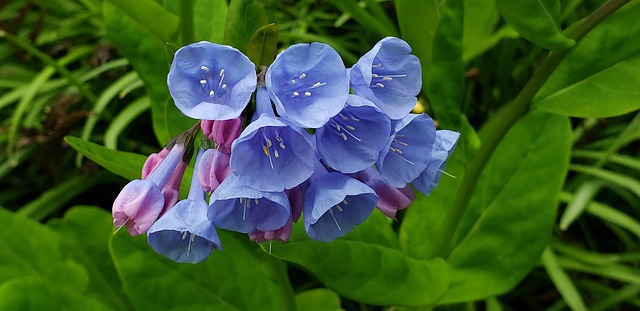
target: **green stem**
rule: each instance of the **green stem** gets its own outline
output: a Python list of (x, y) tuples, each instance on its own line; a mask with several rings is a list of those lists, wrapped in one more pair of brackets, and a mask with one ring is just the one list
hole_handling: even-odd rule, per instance
[[(471, 161), (457, 188), (450, 211), (446, 216), (440, 228), (440, 235), (432, 250), (431, 257), (448, 257), (451, 250), (449, 245), (453, 239), (455, 233), (483, 171), (489, 159), (502, 139), (508, 131), (526, 112), (530, 106), (531, 100), (544, 83), (570, 51), (569, 49), (551, 52), (514, 100), (508, 105), (500, 115), (498, 122), (492, 122), (492, 127), (489, 131), (476, 155)], [(599, 23), (631, 0), (610, 0), (579, 23), (577, 27), (573, 28), (567, 37), (577, 42)]]
[(274, 272), (276, 277), (276, 281), (280, 290), (282, 300), (283, 304), (283, 310), (290, 311), (297, 311), (297, 305), (296, 307), (294, 292), (287, 274), (286, 264), (283, 261), (271, 256), (269, 256), (268, 260)]
[(181, 39), (183, 45), (189, 44), (194, 42), (194, 32), (193, 9), (193, 0), (181, 0), (179, 9), (180, 11), (180, 26), (182, 38)]

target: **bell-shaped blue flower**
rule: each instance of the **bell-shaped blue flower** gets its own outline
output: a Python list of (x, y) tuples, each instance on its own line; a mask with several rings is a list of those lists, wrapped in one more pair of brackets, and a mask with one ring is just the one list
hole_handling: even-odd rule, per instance
[(346, 69), (342, 60), (336, 51), (326, 44), (314, 42), (310, 44), (295, 44), (279, 54), (266, 73), (265, 81), (270, 96), (273, 100), (278, 114), (284, 119), (297, 126), (305, 128), (318, 128), (324, 125), (344, 107), (349, 91), (349, 83)]
[(431, 156), (431, 159), (426, 169), (412, 183), (417, 190), (427, 195), (436, 187), (444, 171), (447, 160), (453, 152), (458, 142), (461, 133), (447, 130), (438, 130), (436, 133), (436, 137)]
[(427, 114), (410, 114), (395, 123), (392, 135), (389, 139), (385, 148), (381, 151), (379, 160), (377, 161), (376, 166), (381, 176), (392, 186), (396, 188), (402, 188), (419, 176), (427, 167), (431, 158), (431, 154), (436, 135), (436, 130), (432, 119)]
[(167, 78), (168, 88), (177, 108), (185, 115), (195, 119), (218, 120), (225, 120), (239, 117), (249, 100), (257, 84), (255, 66), (246, 56), (233, 47), (203, 41), (182, 47), (176, 53)]
[(212, 194), (210, 200), (210, 208), (208, 217), (215, 222), (216, 227), (243, 233), (248, 233), (256, 231), (274, 231), (284, 226), (291, 217), (290, 205), (287, 196), (284, 192), (265, 192), (256, 190), (243, 184), (237, 176), (231, 174), (224, 181)]
[(345, 108), (337, 115), (331, 118), (329, 122), (316, 130), (316, 140), (317, 150), (321, 157), (330, 167), (343, 173), (355, 173), (373, 165), (378, 159), (381, 150), (387, 143), (390, 131), (390, 119), (370, 101), (355, 95), (349, 95)]
[[(221, 243), (214, 226), (213, 222), (208, 219), (207, 214), (209, 207), (205, 200), (205, 193), (199, 183), (197, 176), (194, 173), (188, 198), (179, 202), (155, 222), (148, 231), (148, 241), (151, 247), (157, 252), (176, 262), (189, 263), (197, 263), (203, 261), (216, 249), (221, 249)], [(202, 149), (198, 155), (198, 161), (202, 154)]]
[(302, 130), (298, 130), (291, 127), (279, 118), (275, 117), (268, 97), (264, 87), (259, 87), (256, 98), (257, 108), (256, 115), (260, 116), (249, 125), (233, 143), (230, 162), (231, 171), (246, 185), (255, 189), (262, 191), (278, 192), (295, 187), (307, 179), (313, 173), (314, 151), (310, 141), (304, 137), (309, 134)]
[(310, 186), (305, 195), (304, 208), (304, 218), (305, 230), (311, 239), (319, 241), (330, 241), (345, 235), (349, 232), (358, 224), (362, 223), (371, 213), (375, 208), (378, 197), (373, 189), (356, 179), (338, 172), (325, 173), (312, 180)]
[(419, 58), (411, 54), (411, 47), (403, 40), (393, 37), (388, 37), (379, 41), (371, 50), (361, 57), (358, 61), (350, 70), (350, 82), (355, 94), (367, 98), (373, 102), (392, 119), (400, 119), (404, 117), (413, 109), (417, 100), (416, 96), (420, 91), (422, 84), (422, 76)]

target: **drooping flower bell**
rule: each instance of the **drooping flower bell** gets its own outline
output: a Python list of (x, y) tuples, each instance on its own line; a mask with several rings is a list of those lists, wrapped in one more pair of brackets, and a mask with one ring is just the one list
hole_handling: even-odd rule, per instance
[(291, 216), (290, 205), (287, 197), (284, 192), (265, 192), (256, 190), (243, 184), (237, 176), (231, 174), (225, 180), (211, 195), (210, 200), (210, 207), (208, 215), (209, 219), (213, 220), (216, 227), (233, 231), (244, 233), (249, 233), (255, 231), (274, 231), (284, 226)]
[(372, 167), (369, 167), (364, 170), (357, 173), (356, 175), (358, 179), (373, 189), (379, 197), (379, 200), (376, 206), (382, 213), (391, 218), (395, 218), (397, 211), (408, 208), (416, 197), (414, 192), (409, 185), (408, 185), (403, 188), (396, 188), (386, 183), (377, 170)]
[(174, 100), (176, 107), (185, 115), (194, 119), (217, 120), (225, 120), (239, 117), (242, 111), (249, 101), (256, 86), (256, 79), (255, 66), (244, 54), (232, 47), (203, 41), (182, 47), (176, 53), (168, 75), (167, 82), (170, 93)]
[(165, 199), (161, 190), (167, 183), (179, 164), (183, 159), (185, 152), (185, 145), (180, 143), (174, 145), (166, 156), (144, 180), (133, 180), (125, 186), (114, 201), (112, 209), (112, 213), (114, 220), (114, 225), (119, 228), (125, 225), (130, 235), (135, 236), (145, 233), (149, 228), (158, 218), (163, 211), (165, 203)]
[(329, 122), (316, 130), (316, 143), (318, 152), (322, 158), (330, 167), (343, 173), (355, 173), (375, 164), (382, 149), (386, 145), (390, 131), (390, 119), (383, 113), (370, 101), (355, 95), (349, 95), (345, 108), (337, 115), (331, 118)]
[[(148, 243), (157, 252), (176, 262), (189, 263), (197, 263), (203, 261), (216, 249), (221, 249), (221, 242), (212, 221), (208, 219), (207, 214), (209, 207), (205, 199), (205, 194), (194, 172), (189, 193), (187, 199), (181, 201), (154, 223), (148, 231)], [(196, 160), (197, 165), (204, 151), (200, 150)]]
[(292, 228), (292, 223), (298, 221), (302, 213), (304, 201), (304, 192), (302, 189), (302, 185), (289, 190), (284, 190), (289, 200), (291, 211), (290, 217), (284, 226), (275, 230), (265, 231), (256, 230), (249, 233), (250, 240), (260, 243), (273, 240), (281, 242), (287, 242), (291, 236)]
[(358, 61), (349, 71), (351, 85), (355, 94), (370, 100), (392, 119), (400, 119), (406, 116), (415, 106), (422, 84), (422, 76), (419, 58), (411, 54), (411, 47), (403, 40), (393, 37), (386, 37), (378, 42), (371, 50), (361, 57)]
[(265, 82), (271, 98), (274, 102), (278, 114), (284, 119), (297, 126), (305, 128), (318, 128), (324, 125), (344, 107), (349, 91), (349, 83), (346, 69), (342, 60), (336, 51), (326, 44), (314, 42), (310, 44), (297, 44), (290, 47), (278, 55), (266, 73)]
[(375, 208), (378, 198), (374, 190), (356, 179), (338, 172), (327, 172), (322, 164), (318, 164), (309, 188), (306, 193), (304, 204), (304, 218), (305, 230), (311, 239), (319, 241), (330, 241), (345, 235), (349, 232), (358, 224), (362, 223), (371, 213)]
[(427, 114), (410, 114), (402, 119), (397, 121), (393, 127), (393, 132), (387, 143), (387, 145), (382, 151), (379, 159), (376, 164), (378, 170), (387, 183), (396, 188), (402, 188), (419, 176), (422, 171), (426, 168), (431, 158), (431, 153), (436, 134), (436, 130), (432, 119)]
[(304, 136), (309, 134), (304, 131), (293, 128), (279, 118), (275, 117), (269, 98), (264, 87), (260, 87), (257, 91), (256, 100), (257, 110), (254, 116), (254, 121), (246, 127), (240, 136), (232, 145), (230, 164), (231, 170), (242, 182), (248, 186), (261, 191), (277, 192), (295, 187), (304, 181), (312, 174), (314, 157), (313, 148), (310, 141)]
[(438, 130), (436, 133), (436, 137), (431, 156), (431, 159), (426, 169), (412, 183), (417, 190), (427, 195), (436, 187), (444, 171), (447, 160), (453, 152), (458, 142), (461, 133), (447, 130)]
[(229, 165), (230, 155), (217, 149), (207, 149), (203, 154), (200, 162), (195, 167), (195, 172), (202, 188), (207, 192), (213, 192), (231, 173)]

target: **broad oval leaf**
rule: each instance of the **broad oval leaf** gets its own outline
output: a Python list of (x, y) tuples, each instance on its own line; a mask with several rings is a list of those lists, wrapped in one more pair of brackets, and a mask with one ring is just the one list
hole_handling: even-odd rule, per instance
[(313, 311), (342, 311), (340, 297), (334, 292), (325, 288), (315, 288), (317, 289), (308, 290), (298, 293), (295, 297), (296, 305), (298, 310)]
[(249, 42), (247, 50), (247, 55), (249, 58), (258, 68), (263, 65), (268, 67), (274, 60), (277, 53), (278, 30), (276, 24), (269, 24), (261, 27), (254, 33)]
[(553, 50), (571, 47), (575, 42), (562, 34), (559, 28), (560, 4), (560, 0), (495, 0), (498, 10), (504, 19), (519, 33), (528, 40), (546, 49)]
[(533, 100), (535, 106), (546, 111), (569, 116), (595, 118), (609, 117), (619, 115), (640, 109), (640, 42), (638, 38), (640, 34), (640, 2), (631, 2), (610, 16), (584, 37), (568, 55), (549, 78)]
[(271, 251), (272, 255), (300, 265), (307, 269), (329, 288), (335, 291), (342, 296), (369, 304), (384, 305), (398, 305), (415, 306), (431, 304), (438, 300), (447, 288), (449, 275), (447, 265), (443, 259), (421, 260), (410, 257), (397, 248), (397, 242), (389, 223), (377, 210), (368, 219), (343, 238), (328, 243), (312, 241), (306, 235), (300, 223), (294, 226), (293, 239), (287, 243), (274, 244)]
[(125, 289), (137, 310), (283, 310), (282, 294), (275, 280), (283, 277), (277, 277), (269, 261), (272, 260), (244, 235), (235, 234), (219, 230), (223, 246), (223, 251), (217, 251), (206, 261), (195, 265), (176, 263), (154, 252), (147, 243), (146, 236), (131, 237), (123, 232), (115, 235), (111, 241), (110, 250)]
[(517, 123), (506, 135), (493, 154), (483, 173), (454, 239), (457, 244), (448, 258), (451, 274), (451, 286), (440, 303), (449, 303), (482, 299), (506, 292), (515, 286), (539, 260), (540, 255), (549, 241), (554, 223), (559, 196), (568, 168), (571, 143), (571, 130), (568, 118), (539, 111), (531, 113)]

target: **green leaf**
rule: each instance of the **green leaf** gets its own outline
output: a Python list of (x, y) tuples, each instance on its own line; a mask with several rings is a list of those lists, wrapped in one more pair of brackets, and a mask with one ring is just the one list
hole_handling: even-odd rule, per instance
[(148, 29), (124, 13), (117, 7), (106, 1), (103, 4), (103, 13), (108, 34), (120, 53), (126, 57), (144, 82), (152, 104), (152, 113), (153, 129), (160, 144), (163, 145), (176, 135), (187, 129), (194, 123), (192, 119), (185, 117), (175, 106), (170, 98), (166, 81), (170, 66), (170, 59), (166, 52), (171, 41), (162, 40), (152, 35)]
[(248, 49), (248, 44), (252, 36), (259, 28), (267, 23), (267, 14), (265, 9), (261, 2), (257, 0), (232, 0), (230, 1), (224, 33), (224, 43), (234, 47), (246, 54)]
[(565, 37), (560, 30), (559, 26), (560, 12), (560, 0), (495, 0), (498, 10), (504, 19), (517, 31), (526, 39), (546, 49), (553, 50), (571, 47), (576, 42)]
[(463, 25), (464, 29), (462, 39), (463, 54), (465, 55), (464, 59), (469, 59), (485, 51), (484, 47), (488, 45), (487, 43), (496, 39), (491, 39), (498, 35), (498, 32), (494, 32), (496, 26), (499, 20), (499, 16), (497, 10), (496, 5), (494, 1), (479, 0), (464, 0), (464, 20)]
[(254, 33), (249, 42), (247, 50), (247, 55), (249, 58), (256, 66), (258, 68), (262, 65), (268, 67), (274, 60), (277, 53), (278, 32), (276, 24), (269, 24), (261, 27)]
[(179, 18), (153, 0), (137, 0), (134, 6), (130, 1), (124, 0), (107, 0), (110, 4), (118, 8), (126, 16), (141, 26), (147, 31), (155, 36), (159, 40), (165, 42), (175, 42), (177, 37)]
[(319, 288), (301, 292), (295, 295), (296, 306), (298, 310), (313, 311), (344, 311), (341, 307), (340, 297), (334, 292), (325, 288)]
[(115, 229), (110, 213), (100, 208), (88, 206), (76, 206), (67, 211), (63, 219), (55, 219), (49, 223), (49, 227), (65, 238), (62, 242), (62, 250), (75, 261), (82, 264), (89, 274), (89, 284), (86, 296), (94, 298), (106, 303), (116, 310), (132, 310), (132, 305), (122, 288), (122, 284), (116, 270), (108, 249), (108, 245)]
[(194, 265), (176, 263), (154, 252), (147, 243), (146, 236), (131, 237), (123, 232), (116, 234), (111, 241), (111, 252), (118, 272), (135, 307), (141, 310), (245, 310), (282, 310), (283, 306), (280, 293), (266, 254), (258, 250), (258, 246), (247, 239), (246, 235), (233, 234), (219, 230), (224, 251), (215, 251), (207, 261)]
[(556, 256), (550, 248), (546, 248), (543, 253), (541, 259), (542, 263), (550, 278), (562, 296), (565, 302), (570, 306), (571, 310), (578, 311), (587, 310), (586, 306), (579, 292), (570, 278), (558, 262)]
[(369, 219), (342, 238), (329, 243), (313, 241), (308, 238), (301, 223), (294, 225), (293, 238), (287, 243), (273, 244), (271, 255), (293, 262), (306, 268), (328, 287), (344, 297), (369, 304), (414, 306), (431, 304), (438, 300), (448, 286), (448, 270), (443, 259), (421, 260), (409, 257), (397, 248), (397, 241), (389, 223), (380, 212), (374, 211)]
[(63, 289), (57, 282), (51, 282), (36, 276), (22, 278), (13, 280), (0, 285), (0, 310), (38, 311), (43, 310), (61, 310), (76, 311), (94, 310), (98, 311), (107, 310), (117, 310), (110, 308), (98, 301), (89, 297), (84, 296), (77, 291), (67, 290)]
[[(382, 15), (380, 18), (369, 12), (361, 5), (362, 1), (348, 0), (327, 0), (333, 5), (337, 7), (342, 12), (347, 14), (369, 30), (376, 33), (381, 37), (393, 36), (396, 37), (398, 36), (397, 30), (393, 24), (386, 15)], [(372, 5), (370, 9), (375, 11), (377, 3), (373, 1), (368, 1), (367, 5)]]
[(571, 142), (571, 130), (568, 118), (542, 112), (533, 112), (522, 119), (508, 132), (493, 154), (484, 171), (454, 238), (457, 243), (448, 259), (451, 271), (451, 286), (440, 303), (449, 303), (482, 299), (509, 291), (522, 279), (537, 262), (551, 235), (554, 223), (559, 195), (568, 167)]
[(80, 153), (86, 156), (90, 159), (113, 173), (128, 179), (139, 179), (141, 174), (141, 169), (147, 157), (143, 155), (127, 152), (110, 149), (100, 145), (86, 141), (76, 137), (68, 136), (64, 139), (70, 146)]
[(204, 40), (216, 43), (222, 43), (224, 36), (224, 30), (228, 7), (226, 0), (193, 0), (194, 9), (195, 41), (200, 41)]
[(394, 0), (401, 36), (412, 48), (413, 54), (420, 58), (423, 76), (423, 90), (427, 90), (426, 80), (424, 77), (428, 77), (430, 68), (430, 62), (432, 57), (433, 39), (440, 17), (440, 11), (439, 6), (442, 0), (426, 0), (422, 1), (406, 0)]
[(640, 82), (640, 40), (636, 40), (640, 33), (640, 2), (632, 2), (615, 12), (584, 37), (566, 57), (546, 82), (533, 100), (535, 106), (543, 110), (568, 116), (598, 118), (614, 116), (640, 109), (640, 90), (638, 86)]
[[(87, 288), (88, 278), (86, 271), (75, 262), (67, 259), (62, 256), (59, 237), (56, 233), (43, 225), (27, 218), (18, 216), (4, 209), (0, 209), (0, 257), (0, 284), (13, 280), (26, 277), (41, 277), (57, 284), (60, 289), (73, 291), (81, 293)], [(2, 295), (0, 301), (4, 300), (6, 296)]]

